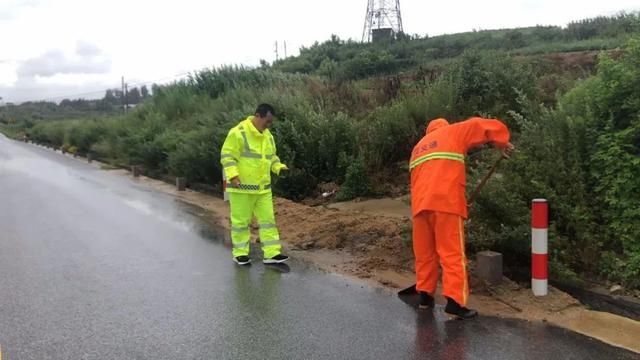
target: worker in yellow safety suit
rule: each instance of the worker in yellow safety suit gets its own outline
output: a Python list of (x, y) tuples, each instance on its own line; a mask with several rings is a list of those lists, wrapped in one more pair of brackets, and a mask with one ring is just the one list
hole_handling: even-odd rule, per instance
[(227, 190), (229, 194), (231, 226), (232, 252), (234, 261), (239, 265), (246, 265), (250, 263), (249, 253), (250, 249), (250, 226), (254, 215), (258, 222), (260, 240), (264, 254), (264, 263), (268, 264), (281, 263), (288, 260), (288, 256), (282, 254), (279, 234), (275, 220), (271, 188), (271, 172), (279, 175), (282, 170), (288, 170), (287, 166), (281, 163), (276, 153), (276, 147), (274, 139), (269, 130), (276, 112), (270, 104), (262, 104), (257, 107), (254, 115), (249, 117), (230, 130), (221, 149), (221, 163), (228, 182)]

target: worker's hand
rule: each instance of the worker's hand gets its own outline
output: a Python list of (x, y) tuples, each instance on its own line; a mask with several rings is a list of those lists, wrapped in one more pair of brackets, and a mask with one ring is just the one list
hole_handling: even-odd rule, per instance
[(512, 143), (508, 143), (506, 147), (502, 150), (502, 156), (507, 159), (509, 159), (515, 151), (515, 147)]
[(238, 176), (237, 176), (232, 179), (231, 178), (231, 183), (232, 183), (234, 187), (239, 187), (241, 183)]
[(283, 164), (282, 163), (282, 167), (281, 165), (280, 171), (288, 171), (289, 169), (287, 165)]

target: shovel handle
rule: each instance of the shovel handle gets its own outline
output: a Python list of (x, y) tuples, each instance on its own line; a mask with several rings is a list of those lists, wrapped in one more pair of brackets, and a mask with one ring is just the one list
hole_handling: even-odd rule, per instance
[(469, 199), (468, 204), (469, 208), (472, 205), (476, 198), (479, 193), (496, 170), (499, 165), (504, 158), (505, 157), (501, 155), (493, 165), (487, 174), (483, 177), (481, 181), (476, 187), (472, 193)]

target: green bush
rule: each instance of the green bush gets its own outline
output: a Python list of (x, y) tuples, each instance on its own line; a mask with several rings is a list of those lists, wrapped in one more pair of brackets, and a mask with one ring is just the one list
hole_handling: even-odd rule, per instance
[(29, 132), (32, 139), (38, 143), (47, 144), (59, 147), (64, 143), (67, 123), (65, 122), (42, 122), (36, 124)]
[(534, 74), (528, 66), (498, 52), (490, 52), (468, 51), (463, 54), (459, 63), (457, 64), (455, 78), (457, 82), (457, 91), (456, 108), (460, 113), (469, 114), (487, 114), (499, 117), (504, 117), (508, 111), (521, 111), (517, 98), (523, 94), (528, 97), (533, 97)]
[(280, 177), (275, 179), (274, 187), (276, 195), (283, 196), (298, 201), (303, 199), (313, 194), (315, 191), (319, 183), (318, 179), (305, 169), (301, 168), (293, 167), (288, 171), (283, 171)]
[(85, 154), (89, 152), (93, 144), (99, 141), (104, 137), (108, 136), (105, 127), (102, 125), (100, 120), (78, 120), (69, 123), (65, 137), (65, 143), (73, 145), (77, 148), (79, 152)]
[(200, 128), (184, 134), (178, 141), (177, 145), (173, 150), (169, 152), (168, 161), (168, 171), (172, 174), (177, 176), (186, 177), (193, 182), (197, 182), (206, 183), (211, 185), (219, 183), (220, 179), (214, 175), (220, 171), (219, 161), (219, 147), (215, 146), (211, 139), (220, 138), (220, 134), (216, 129)]
[(364, 161), (362, 158), (356, 158), (349, 167), (347, 171), (345, 181), (342, 185), (337, 195), (337, 200), (342, 201), (350, 200), (359, 197), (370, 195), (370, 186), (368, 177), (366, 171)]

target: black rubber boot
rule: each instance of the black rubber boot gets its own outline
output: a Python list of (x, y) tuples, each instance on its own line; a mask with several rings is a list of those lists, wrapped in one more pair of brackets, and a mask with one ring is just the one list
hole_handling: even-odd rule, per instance
[(466, 308), (460, 305), (452, 299), (447, 297), (447, 303), (444, 311), (448, 314), (453, 315), (461, 319), (470, 319), (476, 317), (479, 313), (475, 310)]
[(435, 303), (434, 299), (429, 293), (425, 292), (419, 292), (420, 300), (419, 304), (419, 308), (424, 309), (428, 309), (433, 308)]

